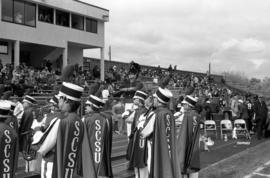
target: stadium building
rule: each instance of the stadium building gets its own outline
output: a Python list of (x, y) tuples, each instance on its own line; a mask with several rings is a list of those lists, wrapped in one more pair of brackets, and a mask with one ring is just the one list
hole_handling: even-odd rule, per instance
[(102, 8), (76, 0), (0, 0), (0, 58), (3, 64), (11, 63), (17, 66), (21, 63), (31, 64), (32, 66), (39, 67), (43, 61), (47, 60), (57, 67), (62, 67), (68, 64), (83, 64), (83, 49), (100, 49), (101, 65), (104, 65), (104, 53), (105, 39), (104, 41), (105, 24), (109, 19), (109, 10)]

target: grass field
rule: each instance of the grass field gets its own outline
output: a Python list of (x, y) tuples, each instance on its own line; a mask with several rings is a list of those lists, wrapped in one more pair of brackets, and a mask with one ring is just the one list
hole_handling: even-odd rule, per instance
[(251, 145), (238, 145), (233, 142), (229, 143), (223, 147), (211, 151), (206, 153), (202, 153), (201, 160), (203, 168), (200, 172), (200, 178), (242, 178), (251, 173), (259, 167), (264, 164), (270, 160), (270, 140), (260, 140), (252, 139)]

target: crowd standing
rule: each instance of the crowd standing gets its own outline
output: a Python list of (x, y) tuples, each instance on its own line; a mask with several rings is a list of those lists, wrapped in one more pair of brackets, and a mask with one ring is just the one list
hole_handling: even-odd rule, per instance
[[(209, 75), (195, 74), (180, 75), (170, 66), (168, 70), (161, 69), (151, 70), (142, 70), (139, 64), (132, 62), (128, 70), (118, 70), (116, 65), (107, 76), (105, 82), (99, 81), (99, 68), (94, 68), (93, 72), (85, 75), (77, 66), (67, 66), (62, 72), (52, 71), (49, 67), (39, 70), (23, 65), (14, 69), (7, 64), (4, 68), (1, 64), (1, 81), (2, 91), (0, 103), (0, 150), (1, 160), (4, 164), (0, 166), (0, 174), (4, 177), (14, 177), (16, 170), (19, 152), (21, 152), (26, 162), (25, 172), (33, 171), (40, 172), (41, 177), (70, 177), (77, 175), (88, 178), (105, 177), (113, 177), (111, 161), (112, 139), (113, 133), (127, 135), (129, 139), (127, 151), (127, 158), (129, 162), (129, 169), (134, 170), (135, 178), (165, 178), (198, 177), (200, 169), (200, 145), (208, 143), (200, 143), (202, 135), (201, 128), (205, 120), (213, 120), (214, 113), (222, 114), (222, 119), (236, 120), (243, 119), (247, 126), (248, 133), (256, 133), (258, 139), (269, 136), (270, 126), (267, 106), (262, 96), (255, 96), (230, 89), (212, 81)], [(37, 113), (37, 101), (33, 96), (25, 95), (27, 86), (35, 86), (41, 80), (61, 83), (57, 93), (50, 99), (49, 104), (41, 108), (49, 108), (47, 113)], [(144, 86), (141, 76), (153, 78), (158, 85), (155, 89), (150, 90)], [(176, 87), (181, 90), (174, 98), (171, 89)], [(24, 95), (23, 99), (10, 100), (9, 96), (13, 94), (19, 97)], [(86, 102), (82, 101), (82, 96), (85, 90), (88, 96)], [(15, 90), (13, 85), (22, 87), (21, 93)], [(91, 78), (95, 82), (87, 83), (87, 78)], [(108, 104), (112, 99), (112, 107), (108, 110)]]

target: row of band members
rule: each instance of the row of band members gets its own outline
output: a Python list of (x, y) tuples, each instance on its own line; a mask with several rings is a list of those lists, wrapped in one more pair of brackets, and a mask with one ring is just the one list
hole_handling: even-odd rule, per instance
[[(83, 90), (80, 86), (64, 81), (58, 95), (54, 96), (50, 101), (52, 104), (51, 113), (47, 114), (42, 122), (37, 122), (35, 118), (32, 106), (37, 102), (32, 96), (26, 96), (23, 101), (23, 105), (19, 103), (13, 103), (5, 100), (0, 101), (0, 139), (1, 143), (0, 148), (1, 161), (0, 172), (2, 177), (14, 177), (16, 171), (18, 158), (18, 150), (21, 152), (26, 160), (26, 171), (41, 171), (41, 177), (50, 177), (54, 178), (71, 177), (76, 174), (85, 177), (89, 178), (101, 176), (106, 177), (113, 177), (111, 162), (112, 136), (112, 120), (110, 115), (102, 110), (104, 103), (99, 94), (101, 90), (99, 89), (90, 96), (86, 103), (86, 114), (82, 119), (75, 113), (79, 107)], [(168, 107), (168, 103), (173, 94), (165, 87), (159, 87), (153, 96), (149, 96), (143, 91), (137, 90), (133, 98), (133, 109), (128, 115), (127, 120), (132, 123), (129, 135), (129, 143), (127, 151), (127, 158), (129, 161), (129, 168), (134, 169), (136, 177), (171, 178), (190, 176), (188, 177), (198, 177), (198, 173), (200, 169), (199, 142), (199, 126), (200, 116), (193, 108), (197, 102), (192, 96), (187, 96), (183, 102), (184, 109), (184, 113), (180, 131), (176, 133), (175, 119)], [(31, 127), (36, 132), (31, 140)], [(14, 108), (13, 114), (9, 113)]]

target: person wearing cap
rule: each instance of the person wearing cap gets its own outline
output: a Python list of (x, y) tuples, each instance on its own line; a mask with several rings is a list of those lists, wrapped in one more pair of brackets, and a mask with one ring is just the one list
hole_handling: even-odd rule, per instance
[[(49, 133), (50, 130), (54, 125), (60, 116), (60, 113), (57, 108), (58, 108), (58, 99), (56, 96), (52, 96), (54, 97), (50, 99), (49, 104), (44, 106), (40, 108), (41, 112), (43, 118), (40, 120), (35, 119), (31, 127), (34, 131), (31, 147), (31, 149), (35, 150), (35, 151), (39, 150), (42, 143)], [(33, 171), (37, 172), (41, 172), (41, 166), (42, 158), (40, 154), (36, 154), (36, 156), (30, 163), (30, 170)], [(43, 111), (50, 107), (50, 112), (48, 111)]]
[(195, 98), (189, 95), (187, 95), (183, 101), (182, 103), (184, 108), (184, 111), (182, 123), (179, 135), (177, 139), (177, 143), (178, 159), (181, 172), (184, 176), (185, 177), (194, 178), (198, 178), (198, 173), (200, 169), (200, 155), (199, 142), (199, 138), (200, 120), (201, 122), (200, 116), (195, 109), (196, 104), (197, 102)]
[(60, 112), (58, 107), (58, 103), (59, 97), (56, 95), (54, 95), (49, 101), (49, 105), (50, 109), (49, 113), (44, 114), (44, 119), (43, 124), (41, 129), (43, 132), (50, 126), (51, 122), (54, 118), (60, 118)]
[(42, 112), (43, 117), (41, 121), (34, 120), (34, 121), (31, 128), (35, 131), (33, 138), (32, 145), (37, 145), (37, 142), (39, 142), (41, 138), (45, 134), (43, 133), (48, 131), (46, 130), (53, 125), (51, 124), (54, 124), (56, 119), (59, 118), (60, 118), (60, 112), (58, 108), (58, 98), (56, 94), (54, 97), (49, 100), (49, 104), (40, 108), (42, 109), (40, 110), (44, 110), (49, 107), (50, 107), (50, 111), (49, 112), (47, 111), (46, 113), (43, 111)]
[(83, 88), (79, 86), (72, 83), (67, 82), (63, 82), (60, 90), (58, 95), (59, 99), (58, 106), (61, 112), (61, 117), (57, 119), (44, 140), (37, 152), (42, 155), (41, 173), (41, 177), (51, 178), (72, 177), (74, 173), (77, 160), (81, 146), (82, 141), (84, 132), (83, 124), (80, 117), (76, 113), (80, 105), (80, 102), (83, 91)]
[(141, 130), (141, 135), (143, 138), (147, 138), (149, 143), (147, 148), (149, 155), (148, 153), (147, 165), (150, 177), (151, 178), (177, 177), (181, 177), (179, 169), (177, 165), (175, 141), (175, 120), (173, 115), (168, 108), (168, 104), (172, 95), (171, 91), (170, 91), (164, 87), (159, 87), (153, 96), (154, 96), (153, 101), (153, 107), (155, 107), (154, 114), (149, 117)]
[(138, 116), (142, 114), (146, 110), (144, 106), (144, 101), (147, 97), (147, 93), (143, 92), (145, 91), (137, 90), (133, 98), (133, 102), (132, 109), (128, 115), (128, 116), (125, 120), (125, 122), (130, 126), (127, 126), (127, 136), (130, 136), (136, 127), (138, 120)]
[(101, 98), (101, 94), (102, 88), (100, 85), (99, 88), (91, 94), (86, 102), (86, 106), (85, 110), (86, 114), (84, 118), (85, 133), (84, 138), (82, 145), (82, 153), (80, 162), (78, 164), (82, 166), (82, 170), (79, 171), (79, 175), (86, 177), (112, 177), (111, 155), (112, 133), (112, 127), (110, 119), (107, 114), (103, 113), (102, 110), (105, 104), (104, 100)]
[(0, 163), (1, 161), (0, 168), (0, 173), (1, 177), (8, 177), (12, 178), (15, 177), (16, 167), (17, 169), (18, 153), (18, 136), (14, 129), (9, 126), (9, 125), (5, 123), (5, 120), (9, 118), (11, 116), (10, 113), (10, 103), (2, 100), (0, 102), (0, 143), (1, 141), (0, 148)]
[[(23, 106), (24, 110), (20, 125), (18, 132), (19, 138), (19, 151), (25, 154), (28, 152), (31, 142), (31, 137), (32, 131), (31, 127), (33, 122), (35, 118), (35, 111), (34, 107), (37, 103), (37, 101), (32, 97), (28, 95), (26, 95), (23, 100)], [(28, 162), (26, 162), (25, 172), (28, 172)]]
[(24, 106), (23, 108), (22, 101), (19, 99), (18, 99), (14, 101), (15, 105), (14, 112), (13, 110), (13, 115), (17, 118), (18, 122), (18, 127), (20, 127), (21, 122), (24, 111)]
[(129, 136), (129, 142), (127, 152), (127, 160), (129, 160), (129, 169), (133, 169), (134, 168), (136, 178), (140, 177), (143, 178), (147, 176), (148, 176), (147, 163), (146, 164), (147, 156), (146, 158), (147, 153), (147, 149), (146, 151), (147, 146), (146, 139), (141, 137), (140, 136), (140, 128), (137, 127), (139, 123), (145, 121), (143, 119), (139, 120), (140, 117), (147, 111), (145, 105), (145, 101), (148, 95), (145, 91), (137, 90), (133, 98), (133, 104), (136, 105), (136, 109), (132, 112), (126, 120), (126, 122), (132, 123), (131, 124), (131, 132)]

